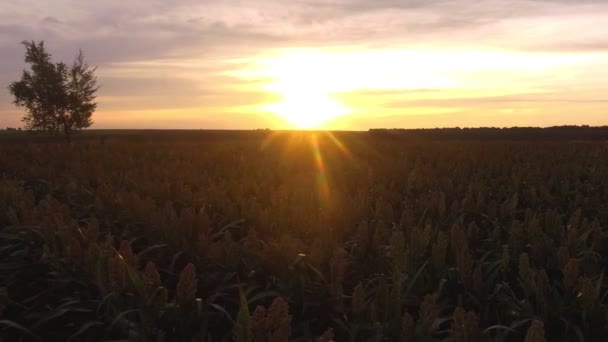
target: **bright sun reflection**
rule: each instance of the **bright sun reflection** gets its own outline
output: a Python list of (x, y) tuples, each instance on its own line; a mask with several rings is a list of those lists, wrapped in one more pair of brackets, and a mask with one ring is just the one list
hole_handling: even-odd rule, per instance
[(298, 128), (308, 129), (321, 127), (328, 122), (344, 115), (350, 114), (351, 110), (331, 95), (336, 92), (340, 92), (340, 88), (335, 85), (337, 75), (330, 75), (327, 62), (322, 60), (315, 60), (302, 59), (303, 55), (298, 54), (270, 60), (263, 73), (272, 79), (272, 83), (266, 84), (265, 89), (281, 96), (281, 102), (266, 105), (262, 109), (279, 115), (290, 124)]
[(328, 121), (349, 113), (349, 109), (345, 107), (327, 94), (311, 92), (309, 88), (282, 93), (283, 99), (277, 103), (265, 106), (264, 109), (281, 116), (291, 124), (298, 128), (308, 129), (313, 128), (318, 128)]
[[(279, 102), (263, 104), (257, 107), (260, 111), (273, 113), (281, 117), (291, 125), (298, 128), (330, 128), (341, 116), (375, 113), (389, 113), (392, 106), (386, 106), (386, 98), (392, 96), (398, 98), (397, 103), (418, 99), (443, 100), (451, 98), (462, 98), (464, 94), (470, 97), (497, 96), (524, 93), (539, 93), (544, 91), (543, 80), (556, 73), (559, 68), (583, 64), (597, 57), (592, 55), (533, 53), (497, 50), (418, 50), (398, 49), (374, 50), (354, 47), (339, 49), (288, 49), (273, 51), (247, 60), (247, 67), (231, 74), (240, 78), (255, 81), (265, 91), (279, 96)], [(434, 112), (436, 108), (424, 107), (425, 113)], [(374, 91), (381, 95), (374, 98)]]

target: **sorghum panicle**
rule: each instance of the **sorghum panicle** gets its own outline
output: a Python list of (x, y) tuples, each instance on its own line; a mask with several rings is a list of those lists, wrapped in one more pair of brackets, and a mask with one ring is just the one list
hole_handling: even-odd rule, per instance
[(198, 284), (198, 279), (197, 279), (195, 266), (191, 262), (182, 270), (176, 289), (176, 302), (183, 307), (187, 307), (193, 304), (196, 295)]

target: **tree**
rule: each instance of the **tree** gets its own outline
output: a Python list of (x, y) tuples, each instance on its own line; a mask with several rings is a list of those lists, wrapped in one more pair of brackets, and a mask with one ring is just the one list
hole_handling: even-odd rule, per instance
[(70, 68), (63, 62), (55, 63), (51, 62), (51, 55), (45, 50), (44, 42), (25, 41), (21, 42), (26, 47), (25, 62), (30, 64), (31, 70), (24, 70), (21, 79), (12, 83), (9, 87), (10, 92), (14, 97), (14, 104), (18, 107), (26, 108), (26, 114), (22, 119), (27, 129), (48, 131), (64, 135), (66, 141), (70, 142), (73, 131), (88, 127), (92, 124), (92, 115), (98, 105), (94, 101), (96, 97), (95, 93), (99, 89), (95, 74), (96, 68), (89, 67), (86, 63), (81, 50)]

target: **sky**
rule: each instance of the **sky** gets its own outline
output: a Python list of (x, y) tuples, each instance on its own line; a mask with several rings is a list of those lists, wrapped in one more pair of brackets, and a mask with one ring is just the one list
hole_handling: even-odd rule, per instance
[(90, 64), (98, 67), (98, 108), (93, 117), (93, 128), (190, 128), (194, 129), (321, 128), (364, 130), (369, 128), (546, 126), (572, 124), (608, 125), (608, 1), (602, 0), (250, 0), (104, 0), (3, 0), (0, 4), (0, 127), (19, 127), (23, 111), (13, 105), (7, 87), (24, 69), (22, 40), (44, 40), (54, 59), (70, 62), (81, 48)]

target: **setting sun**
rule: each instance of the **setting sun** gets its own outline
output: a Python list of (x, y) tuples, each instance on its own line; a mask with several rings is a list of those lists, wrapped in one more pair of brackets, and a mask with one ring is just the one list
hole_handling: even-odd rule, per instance
[(273, 81), (262, 87), (267, 91), (280, 95), (281, 101), (265, 105), (261, 109), (279, 116), (292, 126), (301, 129), (321, 128), (328, 122), (337, 118), (352, 113), (351, 109), (333, 97), (332, 93), (340, 91), (342, 87), (337, 82), (345, 81), (344, 75), (337, 75), (329, 70), (333, 66), (325, 59), (320, 59), (317, 51), (301, 51), (276, 57), (264, 61), (261, 74)]
[[(263, 93), (267, 97), (252, 106), (256, 112), (282, 120), (272, 122), (276, 127), (287, 128), (351, 129), (366, 122), (367, 126), (388, 125), (399, 128), (406, 119), (420, 126), (440, 126), (441, 122), (463, 124), (461, 112), (491, 125), (498, 116), (513, 113), (508, 120), (521, 120), (529, 124), (539, 112), (538, 104), (551, 105), (540, 100), (554, 95), (554, 89), (546, 86), (546, 80), (552, 77), (556, 85), (567, 87), (571, 78), (581, 72), (581, 67), (602, 58), (597, 54), (576, 54), (516, 51), (488, 48), (400, 48), (370, 49), (363, 46), (351, 46), (339, 48), (293, 48), (279, 49), (235, 61), (239, 68), (225, 74), (248, 83), (249, 89)], [(568, 106), (561, 105), (555, 116), (567, 116)], [(585, 97), (586, 89), (580, 89), (575, 95)], [(525, 104), (527, 110), (517, 109)]]
[(207, 0), (149, 1), (0, 0), (0, 268), (11, 272), (0, 272), (0, 342), (7, 341), (171, 341), (384, 341), (597, 341), (608, 332), (608, 158), (608, 0)]
[(348, 114), (350, 110), (328, 95), (304, 91), (304, 88), (302, 92), (287, 93), (283, 95), (283, 100), (274, 104), (267, 105), (264, 110), (274, 113), (285, 119), (290, 124), (297, 128), (308, 129), (321, 127), (325, 123), (340, 116)]

